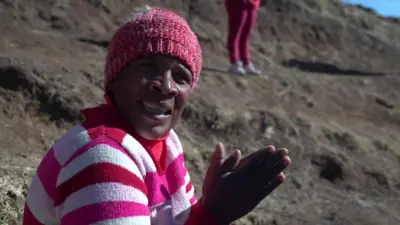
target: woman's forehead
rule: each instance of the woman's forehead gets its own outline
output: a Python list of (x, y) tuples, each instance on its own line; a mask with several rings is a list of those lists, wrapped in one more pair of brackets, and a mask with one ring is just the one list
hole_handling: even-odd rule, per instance
[(170, 67), (171, 68), (179, 66), (183, 67), (188, 70), (190, 71), (190, 69), (186, 64), (186, 63), (182, 61), (178, 58), (173, 56), (165, 55), (148, 55), (150, 56), (145, 56), (138, 59), (129, 64), (130, 67), (134, 67), (139, 65), (143, 63), (149, 62), (155, 65), (156, 66)]

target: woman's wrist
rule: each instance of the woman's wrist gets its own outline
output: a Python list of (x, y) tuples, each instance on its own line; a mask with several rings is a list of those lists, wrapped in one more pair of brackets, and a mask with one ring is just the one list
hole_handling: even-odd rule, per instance
[(207, 204), (207, 201), (204, 196), (202, 196), (199, 201), (200, 201), (200, 204), (203, 209), (203, 210), (207, 211), (208, 214), (212, 217), (215, 222), (216, 225), (230, 225), (231, 223), (232, 222), (228, 222), (218, 216), (218, 213), (215, 213), (215, 210)]

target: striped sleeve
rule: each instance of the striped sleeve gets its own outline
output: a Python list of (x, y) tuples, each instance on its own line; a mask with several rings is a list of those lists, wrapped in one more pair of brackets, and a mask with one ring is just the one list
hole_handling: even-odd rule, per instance
[(150, 212), (148, 206), (147, 189), (142, 176), (135, 162), (126, 152), (124, 148), (112, 140), (106, 139), (97, 142), (85, 150), (78, 151), (62, 168), (58, 176), (56, 187), (56, 195), (54, 203), (57, 214), (61, 221), (61, 225), (80, 225), (87, 224), (106, 225), (110, 224), (121, 225), (135, 224), (150, 225)]

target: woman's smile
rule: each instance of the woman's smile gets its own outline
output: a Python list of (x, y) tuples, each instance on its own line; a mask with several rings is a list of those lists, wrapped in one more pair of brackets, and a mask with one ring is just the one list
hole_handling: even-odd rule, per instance
[(148, 101), (139, 101), (139, 103), (143, 116), (144, 116), (150, 119), (159, 121), (161, 122), (170, 119), (171, 115), (173, 111), (173, 107), (172, 107), (168, 104), (164, 102)]

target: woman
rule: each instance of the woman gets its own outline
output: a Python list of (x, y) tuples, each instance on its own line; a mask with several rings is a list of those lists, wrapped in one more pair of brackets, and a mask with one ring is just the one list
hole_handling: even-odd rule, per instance
[(50, 149), (40, 164), (28, 192), (23, 221), (23, 225), (50, 224), (73, 225), (94, 224), (183, 225), (227, 225), (250, 212), (254, 207), (284, 180), (282, 171), (290, 162), (287, 149), (275, 150), (272, 146), (258, 151), (240, 161), (240, 152), (236, 151), (225, 160), (223, 144), (218, 144), (212, 158), (203, 187), (203, 194), (201, 200), (197, 201), (190, 178), (184, 164), (182, 146), (173, 128), (177, 124), (190, 94), (197, 83), (202, 65), (202, 53), (197, 38), (183, 18), (170, 11), (157, 8), (146, 8), (137, 14), (117, 31), (110, 42), (105, 67), (105, 95), (106, 103), (93, 108), (82, 110), (86, 120), (72, 129), (59, 139)]
[(236, 74), (241, 75), (249, 74), (254, 75), (260, 75), (261, 71), (255, 68), (254, 64), (251, 62), (250, 49), (250, 45), (251, 33), (256, 23), (258, 9), (259, 9), (261, 0), (225, 0), (225, 5), (228, 15), (228, 31), (227, 46), (231, 65), (229, 71)]

